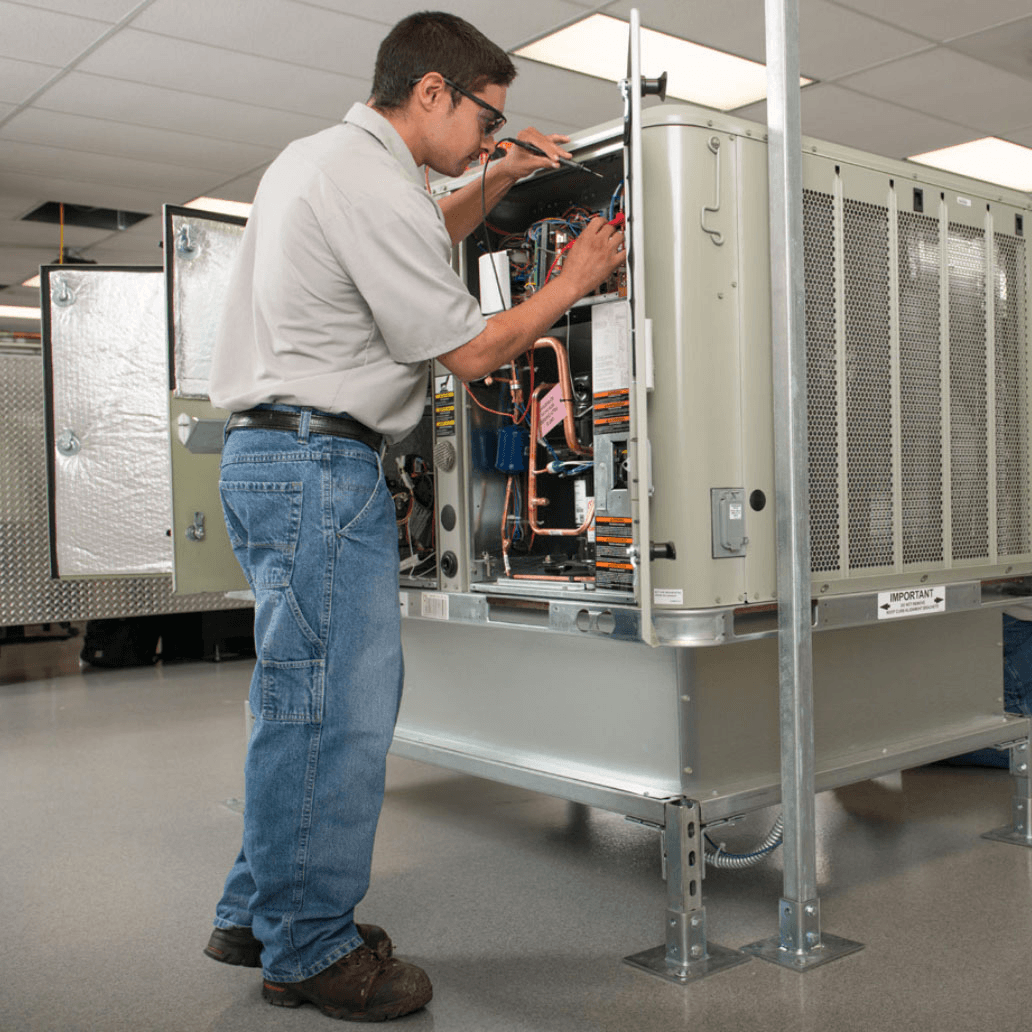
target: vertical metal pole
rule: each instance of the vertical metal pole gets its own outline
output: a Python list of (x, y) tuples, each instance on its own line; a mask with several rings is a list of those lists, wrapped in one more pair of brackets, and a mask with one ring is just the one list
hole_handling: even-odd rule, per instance
[(816, 879), (815, 785), (810, 598), (810, 563), (802, 192), (802, 156), (798, 48), (798, 0), (765, 0), (766, 36), (772, 333), (780, 702), (781, 780), (784, 824), (784, 895), (779, 905), (779, 939), (744, 947), (748, 952), (801, 970), (860, 947), (837, 940), (844, 948), (828, 950), (821, 935)]
[(782, 795), (784, 811), (784, 891), (779, 924), (783, 946), (792, 950), (811, 948), (820, 942), (819, 914), (817, 910), (810, 590), (810, 555), (807, 468), (808, 461), (802, 229), (802, 174), (798, 55), (798, 0), (766, 0), (771, 278), (777, 546), (777, 575), (779, 614), (779, 663)]

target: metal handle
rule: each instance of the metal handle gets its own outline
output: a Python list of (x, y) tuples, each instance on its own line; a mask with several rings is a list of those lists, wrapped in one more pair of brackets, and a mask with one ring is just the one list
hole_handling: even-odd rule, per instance
[(707, 213), (718, 213), (721, 207), (720, 192), (720, 139), (714, 135), (707, 143), (708, 149), (714, 154), (715, 162), (715, 200), (712, 206), (703, 205), (700, 216), (700, 224), (704, 232), (710, 235), (712, 242), (719, 247), (724, 243), (723, 234), (718, 230), (707, 227), (706, 222)]

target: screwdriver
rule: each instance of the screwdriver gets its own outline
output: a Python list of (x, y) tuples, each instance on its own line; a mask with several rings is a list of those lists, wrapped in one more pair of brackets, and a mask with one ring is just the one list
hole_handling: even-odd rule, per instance
[[(514, 145), (538, 156), (549, 157), (546, 153), (534, 144), (509, 137), (499, 141), (499, 146), (506, 144)], [(603, 175), (583, 164), (564, 158), (555, 158), (562, 166), (590, 173), (600, 178), (604, 178)]]

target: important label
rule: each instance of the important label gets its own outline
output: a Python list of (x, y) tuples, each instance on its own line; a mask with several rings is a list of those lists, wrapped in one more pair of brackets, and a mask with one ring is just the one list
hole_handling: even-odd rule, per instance
[(653, 605), (675, 605), (679, 606), (683, 605), (683, 589), (667, 589), (653, 588)]
[(455, 435), (455, 396), (454, 379), (452, 375), (434, 376), (434, 410), (435, 430), (438, 438)]
[(934, 586), (932, 587), (908, 588), (882, 592), (878, 592), (878, 619), (886, 619), (945, 611), (945, 586)]

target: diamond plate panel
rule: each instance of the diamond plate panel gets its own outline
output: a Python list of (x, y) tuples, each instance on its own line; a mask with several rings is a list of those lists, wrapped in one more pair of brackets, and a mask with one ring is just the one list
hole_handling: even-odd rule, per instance
[(155, 614), (245, 608), (248, 603), (231, 600), (219, 593), (173, 597), (171, 576), (114, 578), (77, 581), (55, 581), (50, 578), (43, 384), (44, 380), (42, 357), (38, 350), (0, 349), (0, 571), (0, 626), (9, 626)]

